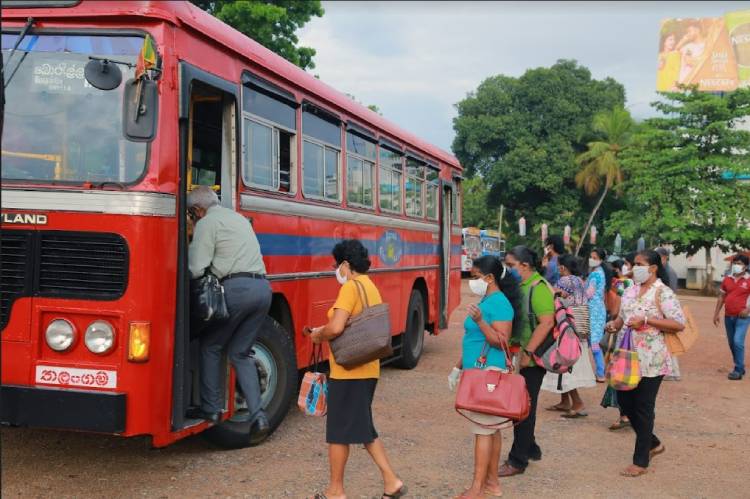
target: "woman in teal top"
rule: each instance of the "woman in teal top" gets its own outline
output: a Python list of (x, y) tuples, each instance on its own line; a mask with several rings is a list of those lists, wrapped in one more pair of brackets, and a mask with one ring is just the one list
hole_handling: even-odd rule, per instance
[[(520, 319), (520, 293), (518, 284), (509, 271), (497, 257), (488, 255), (474, 260), (471, 272), (473, 278), (469, 283), (472, 293), (482, 297), (478, 304), (468, 306), (468, 315), (464, 323), (465, 332), (462, 344), (462, 355), (449, 377), (449, 387), (453, 390), (457, 385), (462, 369), (471, 369), (477, 367), (477, 361), (482, 354), (486, 354), (485, 369), (507, 369), (506, 356), (507, 344), (513, 328), (513, 321)], [(458, 497), (463, 498), (470, 498), (502, 495), (497, 474), (501, 449), (501, 436), (498, 429), (486, 427), (482, 425), (495, 425), (503, 422), (503, 418), (476, 413), (471, 413), (475, 438), (475, 461), (472, 485)]]

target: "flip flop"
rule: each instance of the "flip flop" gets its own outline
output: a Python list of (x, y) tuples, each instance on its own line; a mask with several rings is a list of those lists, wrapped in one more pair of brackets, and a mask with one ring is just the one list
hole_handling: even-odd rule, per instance
[(649, 454), (649, 458), (652, 459), (656, 456), (665, 452), (666, 450), (664, 444), (660, 444), (659, 446), (655, 448), (650, 450)]
[(558, 405), (560, 404), (555, 404), (555, 405), (547, 407), (546, 408), (547, 411), (558, 412), (567, 412), (571, 410), (570, 408), (563, 408)]
[(398, 499), (406, 495), (408, 491), (408, 489), (406, 485), (402, 485), (397, 491), (389, 494), (384, 492), (382, 496), (383, 499)]
[(609, 428), (609, 430), (614, 431), (630, 426), (630, 421), (628, 420), (621, 420), (616, 423), (612, 424)]
[(627, 469), (620, 472), (620, 475), (626, 477), (638, 477), (644, 475), (648, 472), (648, 468), (640, 468), (639, 470), (635, 471), (628, 471)]
[(575, 411), (571, 410), (561, 415), (561, 417), (570, 419), (574, 419), (588, 416), (588, 413), (584, 411)]

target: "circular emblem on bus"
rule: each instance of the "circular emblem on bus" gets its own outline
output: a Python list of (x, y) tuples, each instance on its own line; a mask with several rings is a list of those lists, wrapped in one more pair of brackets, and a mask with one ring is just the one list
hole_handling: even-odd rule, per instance
[(399, 262), (403, 253), (403, 242), (397, 232), (387, 229), (378, 241), (378, 255), (381, 261), (386, 265), (394, 265)]
[(97, 371), (95, 378), (96, 384), (100, 386), (104, 386), (107, 385), (108, 381), (108, 375), (107, 373), (103, 371), (99, 371), (98, 373)]

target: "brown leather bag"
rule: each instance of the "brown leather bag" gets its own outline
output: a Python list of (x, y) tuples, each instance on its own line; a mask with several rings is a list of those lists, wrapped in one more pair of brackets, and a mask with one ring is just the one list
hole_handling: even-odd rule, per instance
[[(678, 333), (663, 332), (665, 343), (671, 355), (678, 356), (684, 354), (691, 348), (698, 338), (699, 332), (695, 321), (690, 310), (687, 306), (682, 306), (683, 312), (685, 319), (684, 329)], [(655, 303), (662, 317), (665, 317), (661, 307), (661, 293), (659, 290), (655, 297)]]
[[(477, 362), (478, 368), (467, 369), (462, 372), (457, 391), (455, 406), (457, 412), (474, 423), (491, 428), (498, 428), (506, 426), (510, 422), (517, 424), (529, 417), (531, 402), (525, 380), (522, 375), (498, 370), (484, 369), (487, 355), (483, 352)], [(485, 425), (472, 419), (466, 410), (488, 415), (506, 418), (503, 422), (493, 425)], [(510, 369), (511, 363), (506, 350), (506, 364)]]
[(385, 303), (370, 306), (364, 287), (360, 282), (353, 280), (356, 286), (364, 308), (361, 313), (350, 318), (342, 334), (330, 341), (330, 347), (336, 362), (346, 368), (353, 368), (371, 361), (383, 358), (392, 355), (389, 306)]

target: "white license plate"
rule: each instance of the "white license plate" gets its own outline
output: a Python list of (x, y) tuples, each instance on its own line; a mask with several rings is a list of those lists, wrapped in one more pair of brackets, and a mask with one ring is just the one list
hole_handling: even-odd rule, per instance
[(117, 388), (117, 372), (109, 370), (85, 369), (43, 365), (37, 365), (36, 370), (35, 383), (40, 384), (92, 388)]

